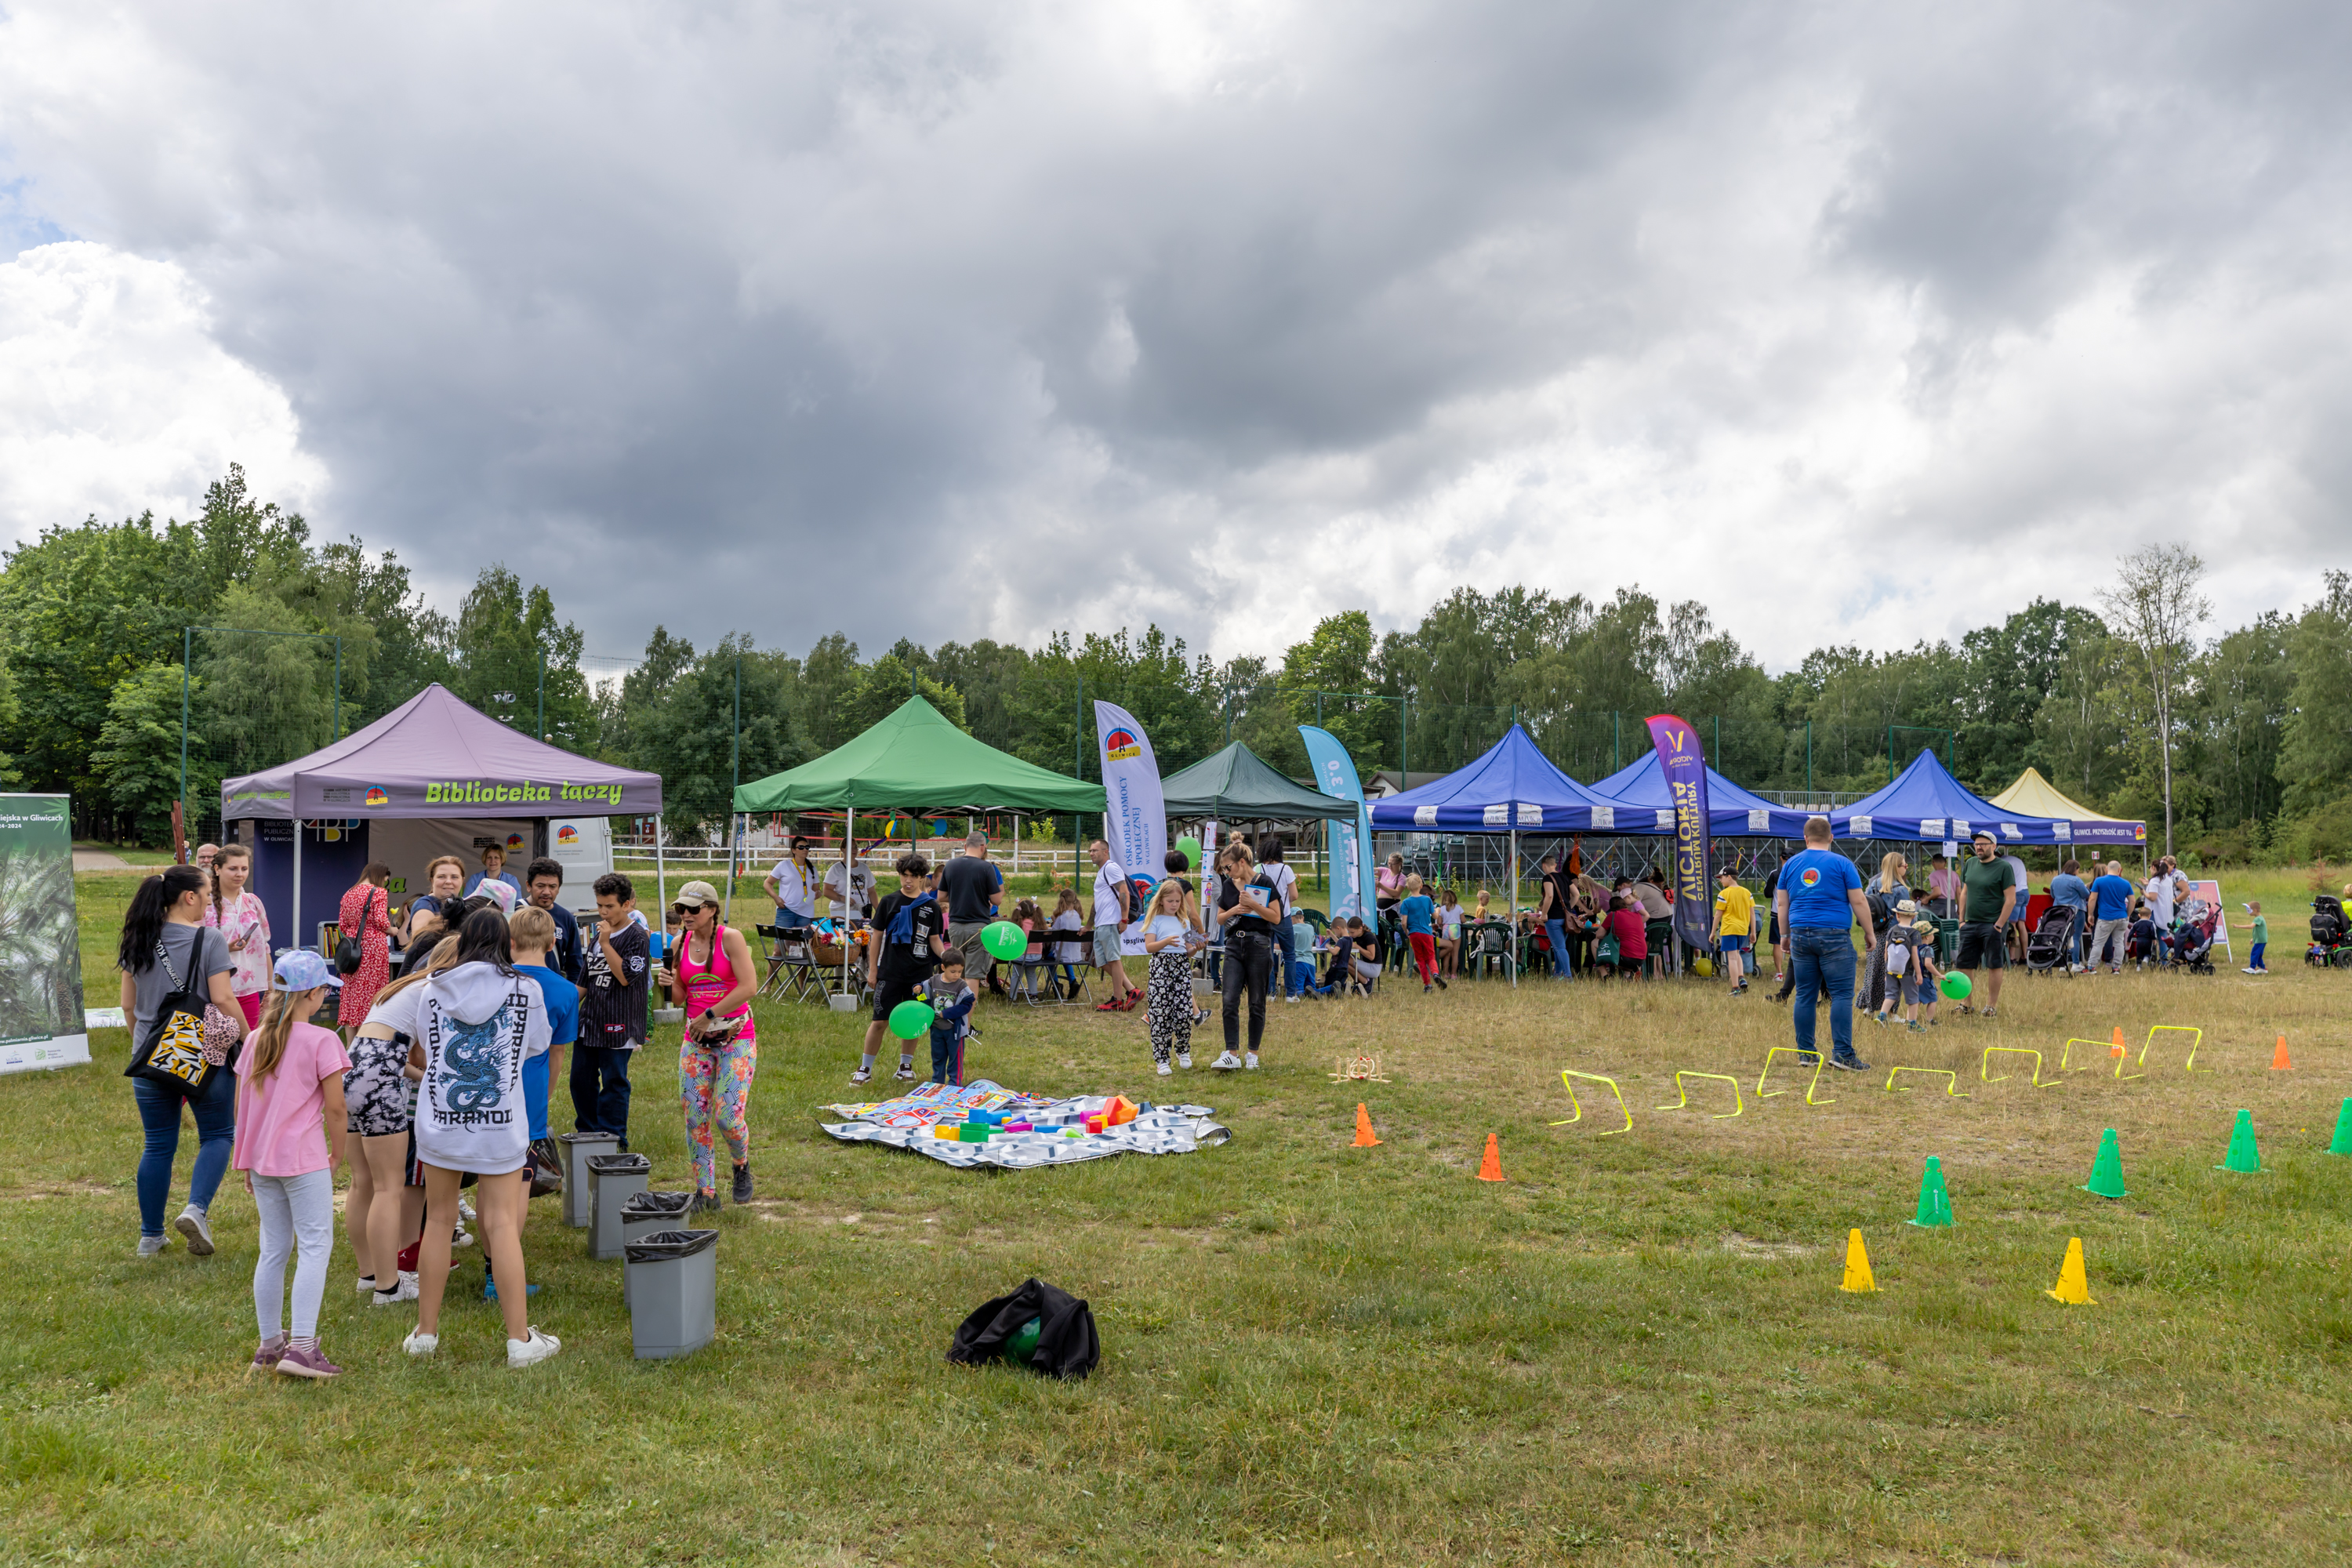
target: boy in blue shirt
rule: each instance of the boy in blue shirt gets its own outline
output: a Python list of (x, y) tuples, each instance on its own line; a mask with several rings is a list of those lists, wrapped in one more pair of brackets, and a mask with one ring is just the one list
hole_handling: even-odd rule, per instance
[(1851, 1071), (1869, 1070), (1853, 1050), (1852, 1004), (1856, 956), (1851, 935), (1858, 919), (1864, 937), (1864, 952), (1875, 952), (1876, 941), (1860, 876), (1851, 862), (1832, 851), (1829, 819), (1815, 816), (1804, 826), (1805, 849), (1781, 865), (1773, 897), (1777, 914), (1789, 944), (1796, 1001), (1793, 1022), (1801, 1062), (1811, 1066), (1818, 1058), (1815, 1026), (1817, 998), (1829, 999), (1833, 1067)]
[(1423, 979), (1424, 994), (1447, 987), (1444, 978), (1437, 973), (1434, 929), (1434, 900), (1424, 891), (1422, 878), (1416, 873), (1407, 876), (1404, 886), (1405, 896), (1397, 907), (1415, 964)]
[[(537, 984), (546, 1003), (551, 1033), (548, 1051), (525, 1059), (520, 1075), (533, 1155), (519, 1177), (528, 1185), (541, 1157), (539, 1146), (550, 1138), (549, 1108), (551, 1083), (579, 1036), (580, 991), (548, 964), (558, 936), (553, 919), (547, 910), (526, 904), (508, 917), (514, 970)], [(484, 1300), (497, 1300), (497, 1289), (488, 1270), (487, 1254)], [(530, 1284), (526, 1289), (534, 1294), (539, 1287)], [(547, 1158), (560, 1169), (560, 1160)]]

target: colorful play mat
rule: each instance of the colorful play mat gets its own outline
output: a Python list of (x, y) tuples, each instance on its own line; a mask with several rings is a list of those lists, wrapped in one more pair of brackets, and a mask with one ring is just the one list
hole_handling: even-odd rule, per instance
[[(844, 1142), (871, 1142), (908, 1149), (958, 1168), (985, 1165), (1013, 1169), (1071, 1163), (1124, 1153), (1181, 1154), (1230, 1141), (1231, 1131), (1214, 1121), (1212, 1108), (1195, 1105), (1135, 1105), (1131, 1119), (1103, 1126), (1107, 1114), (1125, 1114), (1118, 1096), (1086, 1096), (1058, 1100), (1006, 1089), (986, 1079), (961, 1086), (924, 1084), (895, 1099), (866, 1104), (837, 1104), (827, 1108), (843, 1121), (820, 1122), (825, 1131)], [(985, 1137), (941, 1137), (942, 1130), (968, 1125)], [(1103, 1130), (1087, 1131), (1090, 1120)]]

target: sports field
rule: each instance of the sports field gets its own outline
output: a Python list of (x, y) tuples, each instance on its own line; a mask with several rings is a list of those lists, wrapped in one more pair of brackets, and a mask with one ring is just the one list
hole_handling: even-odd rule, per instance
[[(812, 1007), (761, 1006), (753, 1205), (721, 1215), (719, 1342), (680, 1363), (634, 1363), (615, 1265), (592, 1263), (544, 1200), (529, 1234), (536, 1321), (565, 1342), (554, 1363), (510, 1375), (490, 1308), (457, 1306), (432, 1364), (399, 1354), (409, 1311), (369, 1308), (340, 1251), (321, 1336), (347, 1375), (323, 1386), (250, 1377), (252, 1208), (231, 1184), (214, 1208), (219, 1255), (134, 1260), (136, 1126), (119, 1032), (100, 1037), (95, 1069), (0, 1081), (0, 1561), (146, 1563), (1339, 1562), (2229, 1563), (2343, 1562), (2352, 1552), (2352, 1161), (2323, 1153), (2352, 1076), (2343, 1022), (2352, 974), (2302, 966), (2303, 872), (2224, 879), (2271, 910), (2273, 977), (2012, 978), (1998, 1022), (1949, 1017), (1925, 1037), (1859, 1028), (1874, 1076), (1823, 1075), (1815, 1106), (1785, 1060), (1756, 1095), (1767, 1047), (1789, 1040), (1786, 1009), (1702, 984), (1401, 987), (1372, 1002), (1275, 1006), (1262, 1072), (1155, 1080), (1139, 1017), (984, 1009), (970, 1070), (1021, 1089), (1200, 1100), (1235, 1131), (1223, 1149), (1022, 1173), (969, 1173), (821, 1134), (815, 1108), (848, 1097), (856, 1025)], [(961, 1314), (1034, 1274), (1092, 1301), (1105, 1352), (1096, 1377), (1069, 1387), (940, 1361)], [(633, 1132), (667, 1188), (687, 1170), (670, 1077), (658, 1045), (641, 1057)], [(131, 878), (79, 878), (94, 996), (107, 990), (111, 925)], [(2118, 1080), (2105, 1041), (2160, 1024), (2201, 1028), (2193, 1074), (2169, 1035)], [(2080, 1191), (2104, 1127), (2118, 1130), (2129, 1197), (2107, 1202)], [(1941, 1157), (1958, 1226), (1908, 1227), (1927, 1155)], [(2083, 1238), (2095, 1307), (2063, 1307), (2046, 1296), (2070, 1237)], [(1561, 1068), (1612, 1077), (1632, 1107), (1632, 1131), (1598, 1084), (1571, 1126)], [(2252, 1110), (2263, 1173), (2217, 1172), (2238, 1109)], [(1839, 1290), (1847, 1229), (1863, 1230), (1881, 1290)], [(1333, 1083), (1335, 1058), (1376, 1053), (1388, 1083)], [(1473, 1179), (1492, 1131), (1507, 1181)], [(1359, 1100), (1385, 1142), (1349, 1148)], [(1732, 1077), (1697, 1081), (1675, 1112), (1676, 1068)], [(2282, 1033), (2295, 1067), (2270, 1068)]]

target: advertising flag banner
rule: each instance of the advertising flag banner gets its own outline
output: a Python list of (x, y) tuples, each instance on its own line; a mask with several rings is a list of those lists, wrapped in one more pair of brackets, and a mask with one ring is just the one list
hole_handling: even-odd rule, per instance
[(1703, 952), (1712, 946), (1714, 893), (1710, 872), (1709, 809), (1706, 764), (1696, 731), (1679, 717), (1660, 714), (1646, 721), (1673, 804), (1676, 852), (1675, 880), (1675, 922), (1676, 932), (1685, 943)]
[(0, 794), (0, 900), (7, 917), (0, 922), (0, 1074), (89, 1063), (72, 867), (69, 796)]
[[(1121, 707), (1099, 700), (1095, 702), (1102, 782), (1107, 795), (1104, 837), (1137, 892), (1145, 893), (1163, 877), (1167, 847), (1164, 800), (1156, 758), (1143, 727)], [(1140, 920), (1131, 920), (1121, 946), (1129, 951), (1141, 952)]]
[(1330, 826), (1332, 867), (1328, 912), (1334, 920), (1350, 917), (1370, 918), (1373, 908), (1370, 893), (1374, 884), (1373, 852), (1369, 807), (1350, 756), (1337, 738), (1320, 728), (1301, 725), (1299, 729), (1319, 792), (1328, 796), (1355, 803), (1358, 809), (1355, 822), (1334, 821)]

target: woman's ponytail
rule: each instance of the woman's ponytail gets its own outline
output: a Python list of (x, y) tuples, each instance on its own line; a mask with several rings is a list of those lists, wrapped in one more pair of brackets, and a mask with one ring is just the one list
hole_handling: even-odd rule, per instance
[(143, 972), (154, 963), (157, 945), (169, 911), (187, 892), (204, 890), (206, 879), (204, 872), (193, 866), (173, 865), (158, 875), (146, 878), (134, 894), (126, 911), (118, 953), (118, 967), (134, 975)]

